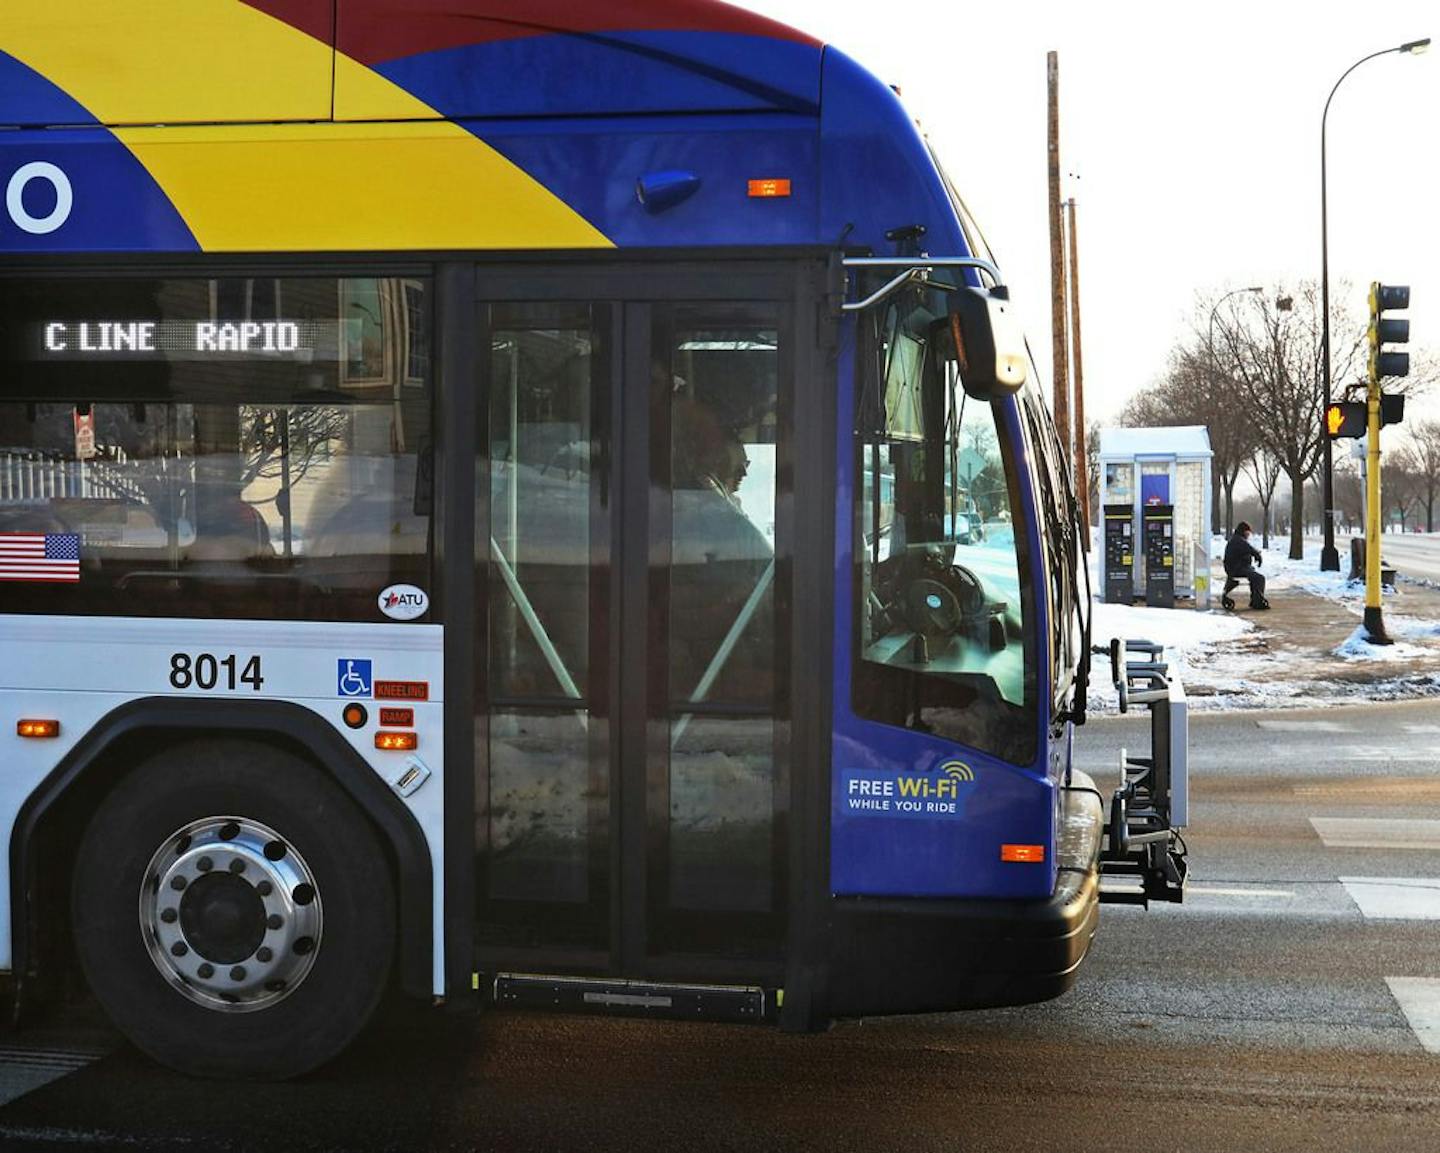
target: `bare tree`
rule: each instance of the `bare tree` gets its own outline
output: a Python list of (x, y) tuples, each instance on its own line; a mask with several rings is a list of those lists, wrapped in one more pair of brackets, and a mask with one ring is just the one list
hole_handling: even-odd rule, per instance
[[(1257, 448), (1253, 428), (1246, 417), (1242, 395), (1235, 379), (1217, 370), (1203, 335), (1173, 348), (1166, 373), (1148, 389), (1132, 397), (1121, 413), (1121, 422), (1132, 427), (1205, 425), (1213, 454), (1211, 465), (1213, 478), (1211, 522), (1216, 531), (1223, 525), (1227, 536), (1234, 525), (1234, 489), (1245, 461)], [(1224, 498), (1222, 520), (1221, 494)]]
[(1254, 485), (1261, 509), (1262, 537), (1262, 548), (1270, 548), (1270, 509), (1282, 469), (1281, 462), (1274, 454), (1262, 448), (1245, 461), (1244, 470)]
[[(1245, 412), (1260, 444), (1277, 460), (1290, 483), (1290, 559), (1303, 557), (1305, 483), (1315, 471), (1321, 457), (1323, 431), (1321, 419), (1324, 393), (1321, 339), (1320, 296), (1317, 285), (1306, 282), (1287, 298), (1281, 289), (1273, 294), (1249, 294), (1216, 313), (1216, 351), (1227, 372), (1238, 381), (1245, 399)], [(1336, 380), (1353, 379), (1361, 360), (1364, 331), (1346, 312), (1343, 304), (1332, 304), (1332, 372)], [(1341, 302), (1347, 294), (1343, 290), (1334, 295)]]
[(1409, 430), (1411, 466), (1416, 478), (1417, 497), (1425, 508), (1425, 532), (1435, 531), (1435, 508), (1437, 495), (1440, 495), (1440, 421), (1432, 420), (1417, 421)]
[[(1421, 467), (1416, 457), (1414, 446), (1407, 444), (1387, 454), (1384, 464), (1382, 492), (1386, 507), (1394, 514), (1400, 531), (1404, 531), (1405, 526), (1411, 523), (1411, 513), (1422, 500), (1424, 484)], [(1387, 527), (1382, 523), (1382, 532)]]
[(1358, 525), (1363, 533), (1364, 481), (1360, 473), (1359, 462), (1345, 452), (1337, 451), (1334, 457), (1334, 485), (1333, 494), (1336, 513), (1345, 531), (1353, 531)]

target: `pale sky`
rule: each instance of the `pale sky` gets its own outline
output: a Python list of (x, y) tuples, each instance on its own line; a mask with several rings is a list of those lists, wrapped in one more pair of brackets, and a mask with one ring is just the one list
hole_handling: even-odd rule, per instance
[[(744, 0), (742, 5), (797, 27), (843, 50), (901, 91), (985, 232), (1022, 312), (1048, 395), (1051, 356), (1046, 146), (1046, 52), (1059, 53), (1062, 172), (1072, 173), (1061, 194), (1077, 199), (1087, 416), (1104, 422), (1163, 369), (1169, 348), (1190, 329), (1197, 294), (1255, 284), (1288, 286), (1320, 276), (1320, 128), (1327, 93), (1347, 67), (1370, 52), (1440, 33), (1440, 5), (1431, 0), (1384, 0), (1338, 5), (1222, 0), (1202, 4), (930, 0)], [(1362, 317), (1370, 280), (1410, 284), (1412, 344), (1440, 348), (1440, 47), (1422, 55), (1390, 54), (1364, 64), (1344, 81), (1331, 106), (1328, 124), (1329, 252), (1332, 299), (1349, 279), (1348, 303)]]

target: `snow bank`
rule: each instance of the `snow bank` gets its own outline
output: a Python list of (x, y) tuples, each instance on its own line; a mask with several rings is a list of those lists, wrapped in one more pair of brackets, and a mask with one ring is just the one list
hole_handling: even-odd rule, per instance
[[(1347, 639), (1333, 650), (1334, 654), (1348, 661), (1366, 661), (1379, 662), (1412, 660), (1430, 655), (1430, 650), (1398, 641), (1390, 645), (1376, 645), (1369, 642), (1367, 629), (1362, 625), (1356, 627)], [(1387, 621), (1387, 632), (1394, 632)], [(1434, 622), (1422, 622), (1429, 625)]]

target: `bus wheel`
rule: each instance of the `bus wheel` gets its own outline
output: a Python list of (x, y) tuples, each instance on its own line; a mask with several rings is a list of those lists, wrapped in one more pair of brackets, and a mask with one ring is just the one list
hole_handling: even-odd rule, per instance
[(81, 840), (74, 867), (72, 914), (77, 953), (90, 986), (115, 1023), (139, 1048), (180, 1072), (273, 1079), (300, 1075), (336, 1055), (363, 1028), (385, 991), (395, 943), (394, 889), (381, 843), (353, 802), (314, 766), (289, 752), (241, 741), (209, 740), (174, 746), (138, 766), (101, 802)]

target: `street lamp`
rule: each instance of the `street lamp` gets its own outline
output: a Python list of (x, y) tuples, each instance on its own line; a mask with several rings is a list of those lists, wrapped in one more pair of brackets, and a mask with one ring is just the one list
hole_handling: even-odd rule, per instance
[(1230, 291), (1217, 300), (1210, 313), (1209, 319), (1207, 341), (1207, 348), (1211, 362), (1212, 371), (1218, 371), (1213, 345), (1213, 328), (1220, 305), (1229, 298), (1242, 293), (1248, 293), (1257, 294), (1263, 292), (1263, 286), (1248, 286)]
[[(1393, 53), (1421, 54), (1429, 47), (1431, 40), (1427, 37), (1372, 53), (1355, 62), (1338, 79), (1327, 98), (1322, 117), (1321, 168), (1322, 218), (1322, 333), (1324, 388), (1322, 419), (1331, 402), (1331, 367), (1329, 321), (1327, 202), (1326, 183), (1326, 125), (1330, 104), (1341, 83), (1360, 65), (1377, 57)], [(1334, 540), (1332, 447), (1329, 437), (1323, 437), (1323, 520), (1324, 542), (1321, 555), (1321, 571), (1340, 571), (1339, 556)]]

